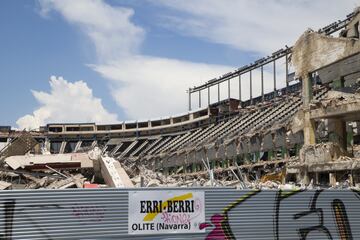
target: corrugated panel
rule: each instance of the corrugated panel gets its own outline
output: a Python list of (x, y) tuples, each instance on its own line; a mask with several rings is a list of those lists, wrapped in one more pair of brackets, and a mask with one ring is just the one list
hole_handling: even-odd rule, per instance
[[(206, 233), (176, 235), (172, 234), (143, 236), (135, 235), (128, 236), (128, 192), (135, 189), (85, 189), (61, 190), (2, 191), (0, 195), (0, 234), (3, 239), (104, 239), (108, 238), (119, 239), (207, 239), (250, 239), (342, 239), (360, 239), (360, 196), (358, 192), (350, 190), (338, 191), (332, 190), (286, 191), (240, 191), (232, 189), (199, 188), (195, 189), (186, 188), (187, 191), (197, 190), (205, 192)], [(136, 191), (148, 190), (152, 189), (136, 189)], [(171, 190), (162, 188), (162, 191)]]

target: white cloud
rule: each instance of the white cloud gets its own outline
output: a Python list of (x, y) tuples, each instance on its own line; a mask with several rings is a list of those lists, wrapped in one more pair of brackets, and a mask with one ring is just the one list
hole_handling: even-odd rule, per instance
[[(141, 54), (140, 47), (145, 38), (145, 31), (131, 21), (134, 11), (128, 8), (112, 6), (101, 0), (64, 0), (60, 1), (50, 0), (39, 0), (42, 14), (47, 15), (51, 11), (56, 11), (69, 23), (78, 27), (94, 44), (99, 61), (88, 65), (111, 82), (111, 93), (117, 104), (123, 108), (129, 118), (138, 119), (169, 115), (187, 110), (187, 96), (184, 92), (189, 86), (193, 86), (232, 70), (233, 66), (214, 65), (166, 58), (147, 56)], [(337, 18), (343, 18), (355, 5), (360, 0), (305, 0), (301, 1), (281, 0), (253, 1), (209, 0), (183, 1), (176, 0), (157, 0), (153, 2), (177, 11), (176, 15), (169, 16), (164, 13), (159, 13), (168, 27), (178, 32), (194, 36), (214, 42), (226, 44), (238, 49), (256, 52), (262, 54), (276, 50), (286, 44), (291, 45), (300, 34), (308, 27), (320, 27), (333, 21)], [(259, 81), (254, 79), (254, 91), (259, 93)], [(270, 71), (264, 73), (270, 79), (267, 83), (272, 83)], [(244, 81), (243, 91), (246, 93), (248, 82)], [(271, 84), (266, 84), (266, 91), (271, 89)], [(258, 72), (254, 72), (254, 78), (259, 78)], [(50, 113), (43, 110), (45, 115)], [(231, 94), (236, 96), (235, 91)]]
[(134, 13), (132, 9), (120, 7), (113, 7), (100, 0), (63, 0), (59, 1), (55, 0), (39, 0), (41, 8), (40, 10), (42, 15), (48, 15), (50, 11), (54, 10), (58, 12), (71, 24), (77, 25), (85, 35), (91, 39), (95, 46), (97, 55), (100, 61), (107, 61), (125, 57), (137, 52), (140, 44), (142, 43), (144, 35), (144, 30), (131, 22), (130, 20)]
[(256, 53), (267, 54), (271, 53), (276, 50), (282, 48), (285, 44), (292, 45), (299, 36), (309, 27), (316, 30), (339, 19), (342, 19), (356, 7), (360, 5), (360, 0), (300, 0), (296, 1), (290, 0), (220, 0), (198, 0), (194, 1), (172, 0), (150, 0), (151, 2), (176, 10), (179, 14), (169, 16), (164, 10), (162, 24), (168, 28), (184, 34), (198, 37), (213, 42), (229, 45), (237, 49), (256, 52)]
[(172, 59), (152, 57), (139, 55), (109, 64), (93, 66), (94, 70), (98, 72), (104, 77), (112, 80), (115, 84), (121, 82), (121, 86), (115, 86), (112, 94), (117, 103), (124, 108), (128, 116), (135, 118), (151, 118), (172, 115), (187, 110), (187, 96), (185, 92), (186, 88), (201, 83), (225, 72), (229, 72), (233, 68), (223, 66), (188, 62)]
[(91, 90), (84, 81), (79, 81), (72, 83), (65, 80), (61, 77), (52, 76), (49, 81), (51, 89), (49, 93), (40, 91), (31, 91), (36, 100), (41, 106), (30, 115), (26, 115), (20, 118), (16, 122), (20, 129), (35, 129), (42, 125), (52, 122), (85, 122), (108, 123), (117, 122), (117, 118), (116, 114), (109, 113), (103, 106), (100, 99), (94, 97)]
[(100, 0), (59, 1), (39, 0), (42, 14), (48, 14), (53, 10), (58, 12), (71, 24), (78, 26), (81, 31), (85, 33), (94, 44), (101, 62), (96, 64), (89, 64), (91, 68), (98, 72), (105, 78), (110, 80), (112, 85), (111, 93), (117, 104), (124, 109), (128, 117), (133, 119), (157, 117), (183, 112), (187, 110), (187, 96), (184, 91), (190, 86), (201, 83), (233, 69), (234, 67), (197, 63), (172, 59), (146, 56), (139, 53), (140, 46), (144, 36), (144, 30), (133, 24), (130, 20), (134, 10), (120, 7), (113, 7)]

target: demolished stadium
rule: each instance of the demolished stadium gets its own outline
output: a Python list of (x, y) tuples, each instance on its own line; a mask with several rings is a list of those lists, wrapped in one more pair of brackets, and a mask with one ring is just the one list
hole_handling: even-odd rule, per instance
[[(8, 126), (0, 126), (0, 191), (0, 235), (1, 239), (244, 239), (359, 239), (360, 177), (360, 10), (356, 9), (343, 20), (335, 22), (317, 31), (308, 30), (298, 39), (293, 47), (286, 47), (268, 56), (188, 90), (189, 112), (175, 116), (145, 121), (129, 121), (111, 124), (81, 123), (50, 123), (33, 131), (17, 131)], [(273, 91), (266, 92), (264, 70), (266, 66), (272, 68)], [(260, 77), (261, 87), (258, 95), (252, 90), (256, 71)], [(231, 95), (231, 82), (238, 81), (238, 99)], [(225, 99), (220, 96), (221, 83), (227, 83), (227, 95)], [(281, 77), (276, 70), (280, 60), (286, 66)], [(217, 102), (210, 102), (211, 88), (217, 90)], [(193, 109), (193, 95), (197, 96), (199, 108)], [(244, 75), (249, 77), (249, 89), (244, 87)], [(207, 106), (202, 100), (203, 92), (207, 93)], [(280, 78), (284, 79), (285, 85), (278, 89)]]
[[(37, 131), (24, 132), (11, 130), (11, 127), (0, 127), (0, 137), (3, 180), (15, 179), (13, 184), (24, 182), (36, 189), (45, 184), (34, 184), (40, 176), (49, 178), (52, 172), (60, 179), (64, 170), (66, 178), (71, 176), (70, 172), (78, 174), (86, 172), (87, 181), (101, 181), (101, 171), (107, 168), (105, 163), (119, 164), (123, 170), (120, 175), (127, 175), (134, 180), (126, 185), (145, 186), (181, 185), (186, 186), (237, 186), (241, 188), (260, 187), (270, 180), (277, 186), (292, 183), (304, 186), (314, 185), (325, 187), (336, 187), (347, 181), (349, 186), (357, 186), (360, 182), (359, 176), (360, 166), (360, 70), (359, 13), (358, 9), (346, 18), (317, 31), (307, 30), (298, 40), (293, 47), (279, 50), (268, 57), (212, 80), (203, 85), (189, 89), (189, 109), (191, 109), (191, 95), (199, 92), (199, 108), (177, 116), (146, 121), (137, 121), (106, 125), (91, 123), (46, 124)], [(230, 97), (230, 89), (228, 99), (220, 100), (220, 83), (238, 79), (240, 91), (238, 99)], [(274, 64), (274, 92), (264, 93), (263, 67), (268, 64)], [(286, 61), (286, 86), (280, 89), (276, 89), (276, 61), (282, 58)], [(253, 97), (251, 72), (261, 70), (261, 95)], [(244, 99), (241, 95), (241, 76), (245, 74), (250, 74), (250, 99)], [(95, 164), (87, 155), (96, 147), (100, 149), (100, 156), (95, 159), (108, 159)], [(210, 87), (218, 87), (218, 102), (210, 103)], [(208, 106), (201, 107), (201, 91), (208, 91)], [(123, 186), (109, 179), (105, 183), (112, 182), (109, 186)], [(294, 68), (294, 72), (289, 72), (289, 64)], [(35, 179), (25, 177), (30, 172)], [(340, 31), (339, 38), (333, 35)]]

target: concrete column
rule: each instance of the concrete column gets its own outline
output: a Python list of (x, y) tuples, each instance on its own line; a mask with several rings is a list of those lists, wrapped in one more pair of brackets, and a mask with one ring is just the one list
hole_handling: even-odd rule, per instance
[(94, 140), (91, 145), (92, 149), (93, 148), (97, 145), (97, 140)]
[(199, 108), (201, 108), (201, 90), (198, 91), (199, 95)]
[(353, 175), (351, 173), (347, 176), (349, 176), (349, 180), (350, 186), (354, 186), (354, 182)]
[(60, 148), (59, 153), (62, 154), (64, 153), (67, 142), (66, 141), (62, 141)]
[(304, 117), (304, 144), (307, 145), (312, 145), (316, 143), (315, 138), (315, 125), (314, 121), (310, 119), (310, 102), (312, 98), (312, 85), (310, 76), (308, 74), (302, 77), (302, 93), (303, 97)]
[(210, 98), (210, 88), (209, 86), (207, 90), (208, 96), (208, 104), (209, 106), (211, 101)]
[(306, 109), (304, 115), (304, 145), (312, 145), (316, 143), (315, 134), (315, 124), (314, 120), (311, 120), (310, 117), (310, 109)]
[(191, 90), (189, 87), (188, 94), (188, 110), (191, 111)]
[(261, 179), (262, 173), (261, 175), (261, 170), (259, 169), (258, 168), (255, 174), (256, 174), (256, 179)]
[(46, 149), (43, 149), (47, 152), (50, 152), (50, 148), (51, 144), (49, 139), (47, 138), (45, 139), (44, 148)]
[(308, 171), (307, 167), (305, 167), (302, 172), (302, 182), (306, 185), (308, 185), (310, 182)]
[(338, 143), (345, 151), (347, 147), (346, 122), (345, 124), (345, 122), (339, 119), (329, 119), (328, 122), (329, 139), (331, 142)]
[(318, 186), (319, 182), (319, 173), (317, 172), (315, 172), (315, 184), (317, 184)]
[(335, 173), (329, 173), (329, 184), (333, 187), (335, 187), (336, 183), (336, 177)]
[(255, 153), (256, 162), (260, 161), (260, 153), (261, 152), (257, 151)]
[[(312, 145), (316, 144), (315, 133), (315, 123), (310, 117), (310, 102), (312, 98), (312, 87), (311, 80), (308, 75), (303, 79), (302, 86), (303, 84), (303, 98), (304, 120), (304, 127), (303, 131), (304, 135), (304, 145)], [(301, 170), (302, 182), (307, 186), (310, 182), (307, 167), (306, 165), (305, 168)]]
[(288, 153), (287, 148), (283, 146), (281, 149), (281, 154), (283, 159), (288, 158)]
[(274, 151), (273, 150), (269, 150), (271, 151), (268, 151), (268, 160), (270, 160), (268, 161), (273, 160)]
[(312, 85), (310, 76), (307, 73), (306, 75), (302, 77), (302, 93), (303, 97), (304, 107), (309, 107), (310, 102), (312, 98)]

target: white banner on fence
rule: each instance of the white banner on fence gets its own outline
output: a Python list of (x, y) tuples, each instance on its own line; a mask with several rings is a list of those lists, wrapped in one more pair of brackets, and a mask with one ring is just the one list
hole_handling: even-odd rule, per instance
[(181, 233), (200, 233), (206, 230), (199, 230), (199, 225), (205, 222), (205, 209), (204, 192), (200, 191), (166, 190), (161, 190), (153, 191), (130, 191), (129, 194), (128, 231), (129, 234), (148, 234)]

